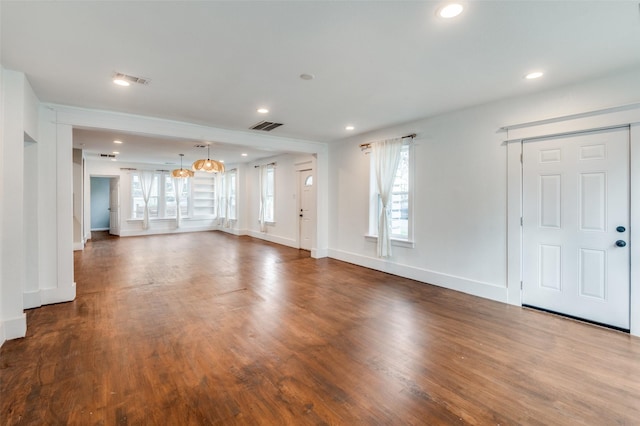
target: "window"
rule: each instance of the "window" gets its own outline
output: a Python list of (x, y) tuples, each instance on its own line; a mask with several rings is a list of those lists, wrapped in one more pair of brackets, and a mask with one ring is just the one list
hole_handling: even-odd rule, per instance
[(226, 184), (226, 173), (221, 173), (219, 179), (219, 189), (220, 187), (219, 196), (219, 208), (218, 217), (222, 219), (226, 219), (227, 215), (227, 199), (226, 195), (227, 191)]
[(259, 181), (260, 201), (259, 222), (261, 225), (261, 231), (265, 232), (267, 223), (275, 223), (275, 164), (271, 164), (265, 165), (259, 167)]
[[(150, 218), (176, 218), (176, 203), (175, 184), (169, 172), (155, 172), (148, 205)], [(140, 179), (140, 174), (136, 172), (132, 175), (131, 184), (131, 194), (132, 202), (131, 219), (140, 219), (144, 218), (144, 208), (145, 206)], [(181, 216), (184, 217), (188, 215), (191, 202), (191, 190), (190, 179), (185, 179), (182, 186), (182, 191), (180, 195), (180, 208)]]
[[(411, 194), (412, 188), (411, 157), (412, 145), (403, 145), (400, 159), (396, 173), (390, 200), (391, 232), (391, 238), (395, 240), (401, 240), (408, 241), (412, 240), (412, 215)], [(377, 236), (378, 232), (378, 225), (380, 210), (382, 206), (380, 197), (377, 191), (375, 171), (372, 163), (371, 170), (371, 198), (370, 209), (369, 232), (370, 236)]]
[(275, 222), (274, 212), (275, 196), (275, 169), (272, 165), (268, 165), (266, 169), (266, 178), (265, 201), (265, 214), (264, 218), (265, 222)]
[(391, 238), (408, 239), (409, 235), (409, 146), (404, 145), (401, 152), (401, 156), (394, 182), (391, 198)]
[(228, 183), (227, 194), (228, 218), (230, 220), (236, 220), (237, 218), (237, 171), (234, 169), (228, 172), (227, 183)]
[[(132, 211), (131, 218), (136, 219), (140, 219), (144, 218), (144, 209), (145, 205), (141, 182), (140, 181), (140, 175), (136, 172), (132, 177), (132, 186), (131, 190), (132, 198)], [(159, 203), (158, 184), (159, 174), (154, 174), (148, 205), (149, 211), (149, 218), (154, 218), (158, 217), (158, 207)]]

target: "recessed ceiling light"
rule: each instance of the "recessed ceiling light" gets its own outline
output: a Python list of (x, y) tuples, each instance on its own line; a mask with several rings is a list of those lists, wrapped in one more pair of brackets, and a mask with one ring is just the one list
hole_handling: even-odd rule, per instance
[(301, 73), (299, 77), (304, 80), (313, 80), (315, 76), (313, 74), (303, 73), (302, 75)]
[(241, 156), (246, 157), (249, 155), (246, 153), (241, 153)]
[(529, 74), (525, 75), (525, 79), (531, 80), (532, 79), (536, 79), (541, 77), (545, 74), (543, 72), (539, 71), (534, 71), (536, 72), (527, 73)]
[(120, 152), (118, 151), (114, 151), (111, 153), (116, 154), (120, 154)]
[(130, 86), (130, 83), (127, 81), (123, 79), (118, 78), (114, 78), (113, 81), (116, 85), (122, 86), (127, 87), (125, 86)]
[(269, 112), (270, 111), (266, 108), (261, 108), (257, 109), (257, 112), (263, 114), (265, 114)]
[(122, 144), (123, 142), (119, 140), (114, 140), (113, 142), (116, 144)]
[(355, 126), (349, 125), (345, 127), (345, 130), (350, 131), (354, 130), (356, 128), (354, 127)]
[(458, 3), (450, 3), (440, 7), (437, 11), (437, 15), (442, 18), (448, 19), (453, 18), (461, 14), (464, 9), (463, 5)]
[(224, 163), (226, 161), (222, 160), (219, 160), (220, 163)]

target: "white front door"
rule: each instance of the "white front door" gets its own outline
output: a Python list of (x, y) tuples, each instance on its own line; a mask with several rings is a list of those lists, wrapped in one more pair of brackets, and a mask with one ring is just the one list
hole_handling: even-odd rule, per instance
[(307, 250), (311, 250), (313, 243), (313, 234), (315, 227), (315, 194), (313, 178), (313, 170), (304, 170), (299, 172), (299, 248)]
[(626, 127), (558, 137), (525, 141), (523, 145), (523, 271), (522, 297), (523, 304), (624, 329), (629, 329), (630, 278), (629, 221), (629, 131)]
[(109, 233), (113, 235), (119, 235), (119, 178), (110, 178), (110, 187), (109, 210), (110, 214)]

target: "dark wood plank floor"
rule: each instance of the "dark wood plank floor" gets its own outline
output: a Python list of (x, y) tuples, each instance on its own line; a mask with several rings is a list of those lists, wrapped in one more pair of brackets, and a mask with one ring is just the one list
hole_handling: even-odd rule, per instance
[(313, 260), (306, 252), (247, 238), (209, 232), (129, 238), (94, 238), (83, 252), (75, 252), (76, 301), (29, 310), (27, 338), (6, 342), (0, 350), (0, 412), (2, 424), (146, 425), (311, 424), (465, 424), (625, 425), (640, 424), (640, 340), (626, 334), (461, 294), (329, 259)]

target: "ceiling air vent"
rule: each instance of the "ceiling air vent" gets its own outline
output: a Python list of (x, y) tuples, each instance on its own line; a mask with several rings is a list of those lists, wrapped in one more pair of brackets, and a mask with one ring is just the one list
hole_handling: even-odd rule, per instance
[(207, 146), (208, 145), (201, 144), (197, 144), (193, 146), (196, 148), (206, 148)]
[(105, 158), (114, 158), (117, 156), (114, 154), (100, 154), (100, 157)]
[(131, 83), (141, 84), (144, 85), (148, 85), (150, 81), (150, 79), (132, 76), (121, 73), (116, 73), (113, 78), (115, 80), (122, 80)]
[(277, 123), (265, 121), (262, 121), (251, 127), (250, 128), (250, 129), (255, 130), (270, 131), (274, 129), (283, 125), (282, 123)]

